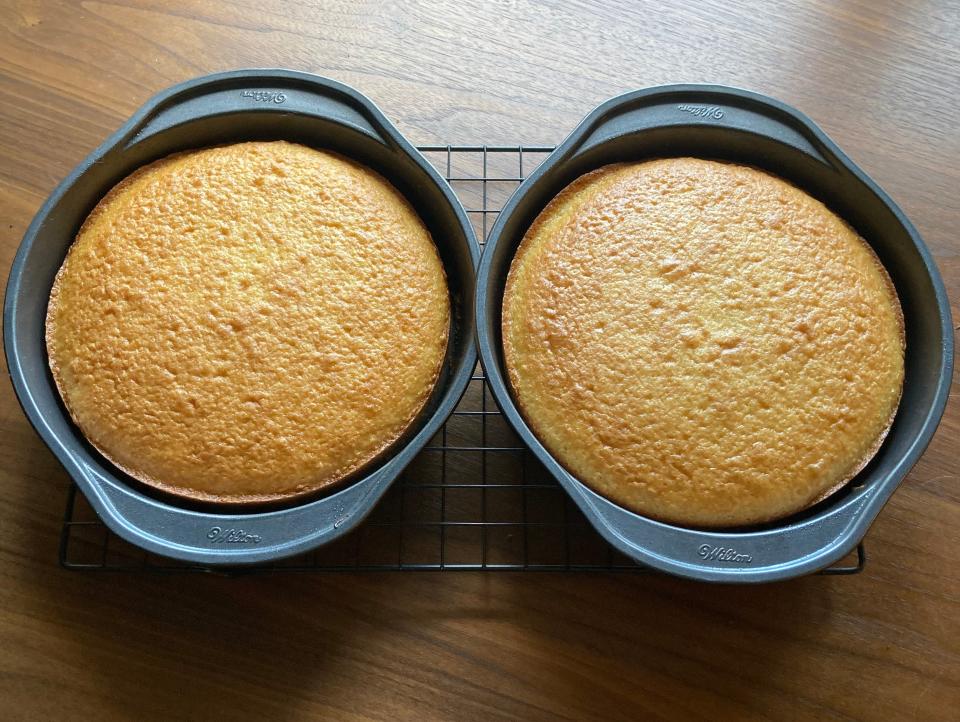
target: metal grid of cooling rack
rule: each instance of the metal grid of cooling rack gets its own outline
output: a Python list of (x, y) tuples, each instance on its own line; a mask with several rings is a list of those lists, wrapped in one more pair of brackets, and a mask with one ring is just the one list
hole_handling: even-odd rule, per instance
[[(558, 484), (524, 446), (499, 412), (478, 365), (464, 396), (448, 422), (406, 470), (362, 525), (340, 540), (304, 555), (243, 571), (345, 571), (468, 570), (644, 572), (649, 570), (617, 552), (600, 537)], [(542, 146), (426, 146), (419, 149), (443, 173), (463, 203), (479, 237), (484, 240), (501, 207), (523, 179), (554, 149)], [(173, 560), (137, 549), (110, 532), (74, 485), (69, 490), (59, 549), (60, 564), (66, 569), (94, 571), (208, 572), (220, 570)], [(853, 574), (863, 570), (866, 558), (862, 543), (850, 557), (822, 573)]]

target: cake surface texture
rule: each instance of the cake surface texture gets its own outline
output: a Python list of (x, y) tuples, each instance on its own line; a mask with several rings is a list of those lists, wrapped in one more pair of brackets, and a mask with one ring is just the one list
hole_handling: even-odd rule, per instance
[(511, 389), (522, 414), (544, 446), (571, 474), (608, 499), (636, 513), (683, 526), (722, 528), (769, 522), (799, 512), (841, 488), (875, 456), (896, 414), (904, 376), (905, 335), (899, 302), (891, 280), (867, 242), (822, 203), (787, 182), (755, 168), (692, 158), (672, 158), (603, 167), (578, 179), (555, 197), (529, 228), (513, 260), (506, 283), (502, 313), (503, 350)]
[(176, 154), (141, 168), (114, 187), (84, 222), (55, 280), (47, 313), (46, 341), (52, 374), (70, 415), (91, 444), (127, 474), (153, 487), (194, 500), (244, 503), (285, 500), (334, 486), (373, 460), (402, 436), (426, 403), (438, 379), (447, 344), (450, 309), (445, 273), (429, 232), (407, 201), (378, 173), (337, 155), (282, 141), (241, 143)]

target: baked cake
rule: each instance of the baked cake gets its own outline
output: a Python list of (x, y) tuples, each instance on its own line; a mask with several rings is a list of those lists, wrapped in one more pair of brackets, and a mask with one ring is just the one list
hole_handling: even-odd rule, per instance
[(375, 459), (404, 433), (424, 406), (438, 378), (447, 343), (450, 309), (444, 270), (427, 228), (404, 198), (377, 173), (337, 155), (286, 142), (248, 142), (168, 156), (137, 171), (111, 190), (84, 222), (52, 287), (46, 329), (50, 368), (69, 414), (92, 445), (123, 471), (143, 483), (186, 498), (227, 504), (287, 500), (335, 486)]
[(891, 280), (866, 241), (821, 203), (785, 181), (754, 168), (692, 158), (677, 158), (603, 167), (573, 182), (546, 207), (525, 235), (510, 268), (503, 303), (503, 348), (513, 394), (525, 419), (548, 450), (572, 474), (600, 494), (641, 515), (685, 526), (728, 527), (767, 522), (798, 512), (842, 487), (873, 457), (887, 433), (898, 406), (904, 374), (904, 331), (900, 306)]

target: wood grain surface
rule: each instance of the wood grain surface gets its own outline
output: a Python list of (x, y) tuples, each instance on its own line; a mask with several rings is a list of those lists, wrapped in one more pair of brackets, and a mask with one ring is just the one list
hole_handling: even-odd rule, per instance
[[(447, 573), (226, 578), (68, 573), (57, 566), (57, 541), (68, 479), (25, 420), (8, 383), (1, 383), (0, 405), (0, 719), (730, 719), (960, 719), (960, 405), (956, 391), (931, 446), (867, 535), (870, 563), (859, 577), (816, 577), (755, 588), (708, 586), (658, 576)], [(628, 89), (670, 82), (705, 81), (748, 87), (777, 97), (805, 111), (900, 203), (936, 256), (960, 319), (960, 131), (960, 6), (956, 2), (882, 1), (605, 3), (442, 2), (425, 5), (264, 0), (224, 3), (4, 0), (0, 5), (0, 263), (4, 278), (28, 222), (60, 179), (157, 90), (199, 74), (238, 67), (282, 66), (324, 74), (354, 85), (372, 98), (414, 143), (555, 144), (598, 102)]]

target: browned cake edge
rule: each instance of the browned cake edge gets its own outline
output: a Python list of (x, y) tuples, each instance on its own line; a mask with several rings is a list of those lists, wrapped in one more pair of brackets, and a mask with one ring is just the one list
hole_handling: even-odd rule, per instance
[[(375, 464), (410, 428), (423, 409), (435, 389), (446, 357), (452, 313), (448, 317), (443, 339), (444, 352), (420, 401), (399, 430), (365, 458), (306, 487), (289, 492), (266, 494), (216, 494), (165, 483), (143, 472), (120, 463), (94, 438), (85, 430), (65, 394), (60, 368), (51, 351), (55, 325), (54, 320), (64, 270), (78, 240), (88, 225), (95, 221), (115, 197), (119, 195), (141, 175), (190, 153), (233, 145), (229, 143), (174, 153), (138, 168), (115, 185), (97, 204), (84, 221), (70, 246), (56, 275), (50, 292), (45, 323), (45, 343), (50, 371), (59, 395), (71, 419), (83, 436), (107, 461), (134, 480), (163, 493), (182, 499), (226, 506), (250, 506), (263, 504), (296, 502), (332, 490), (342, 485), (359, 472)], [(415, 216), (419, 218), (407, 199), (403, 196), (381, 175), (375, 171), (333, 151), (320, 150), (345, 162), (362, 168), (394, 190), (399, 198)], [(441, 261), (440, 266), (445, 288), (449, 291), (445, 269)], [(434, 253), (440, 258), (435, 243), (431, 243)]]
[[(890, 431), (900, 406), (906, 373), (904, 368), (904, 374), (901, 378), (896, 400), (887, 421), (871, 447), (858, 462), (852, 466), (852, 470), (835, 485), (831, 487), (804, 506), (791, 513), (796, 513), (812, 506), (824, 500), (844, 487), (864, 469), (877, 454)], [(854, 235), (869, 254), (882, 278), (895, 308), (901, 352), (905, 356), (906, 344), (906, 333), (905, 322), (898, 293), (890, 275), (872, 247), (846, 220), (834, 213)]]
[[(868, 451), (852, 466), (850, 471), (834, 484), (805, 503), (776, 514), (760, 516), (733, 524), (690, 523), (682, 518), (657, 515), (615, 501), (572, 472), (562, 458), (549, 448), (536, 420), (529, 415), (518, 392), (518, 377), (512, 360), (515, 352), (509, 340), (512, 323), (509, 314), (501, 312), (501, 331), (505, 365), (512, 395), (523, 418), (553, 458), (573, 477), (613, 503), (639, 515), (672, 525), (710, 529), (722, 529), (765, 524), (797, 514), (819, 503), (841, 490), (864, 469), (877, 454), (889, 432), (899, 409), (903, 388), (902, 378), (895, 403), (884, 427)], [(534, 236), (547, 221), (551, 210), (561, 205), (584, 187), (616, 170), (624, 167), (624, 163), (606, 165), (584, 174), (568, 185), (545, 206), (525, 233), (514, 255), (505, 286), (501, 309), (505, 308), (514, 290), (515, 266), (532, 247)], [(847, 221), (823, 205), (845, 224), (867, 250), (883, 278), (896, 310), (901, 349), (905, 351), (906, 343), (905, 323), (899, 298), (891, 278), (874, 250)], [(804, 193), (810, 195), (794, 184), (765, 170), (750, 165), (713, 161), (730, 165), (748, 167), (778, 179)], [(637, 163), (651, 162), (665, 158), (651, 158)]]

